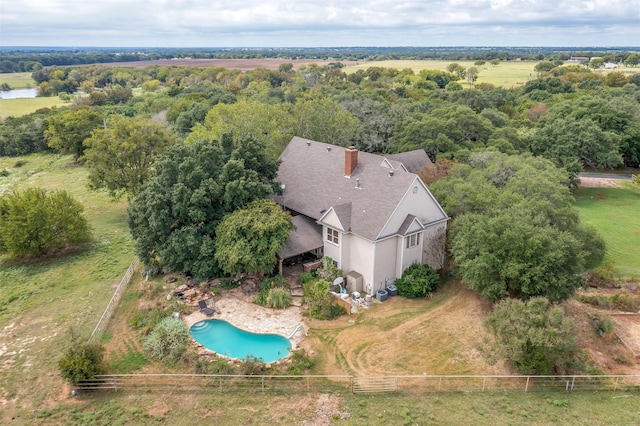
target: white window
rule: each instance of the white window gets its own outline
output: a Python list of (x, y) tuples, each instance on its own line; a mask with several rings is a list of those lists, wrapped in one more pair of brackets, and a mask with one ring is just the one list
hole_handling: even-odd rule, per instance
[(326, 238), (328, 242), (335, 243), (333, 244), (339, 245), (339, 231), (331, 228), (327, 227), (327, 233)]
[(420, 233), (410, 235), (406, 240), (407, 240), (406, 248), (411, 248), (419, 245), (420, 243)]

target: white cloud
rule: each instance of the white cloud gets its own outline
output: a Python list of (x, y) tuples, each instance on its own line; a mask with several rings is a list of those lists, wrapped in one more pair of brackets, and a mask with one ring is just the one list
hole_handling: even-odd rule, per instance
[(8, 45), (181, 46), (270, 46), (393, 45), (510, 45), (514, 44), (539, 45), (637, 45), (640, 38), (640, 0), (373, 0), (366, 2), (359, 0), (300, 0), (237, 0), (233, 2), (216, 0), (103, 0), (99, 1), (75, 0), (2, 0), (0, 19), (0, 45)]

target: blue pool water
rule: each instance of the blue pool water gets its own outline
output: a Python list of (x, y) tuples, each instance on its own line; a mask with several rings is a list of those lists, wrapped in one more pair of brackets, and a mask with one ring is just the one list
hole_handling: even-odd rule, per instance
[(191, 336), (199, 343), (205, 347), (221, 355), (239, 359), (244, 359), (249, 355), (259, 358), (266, 363), (279, 360), (287, 356), (291, 350), (291, 343), (287, 338), (274, 334), (260, 334), (248, 332), (237, 328), (225, 321), (213, 319), (199, 322), (193, 325), (190, 329)]

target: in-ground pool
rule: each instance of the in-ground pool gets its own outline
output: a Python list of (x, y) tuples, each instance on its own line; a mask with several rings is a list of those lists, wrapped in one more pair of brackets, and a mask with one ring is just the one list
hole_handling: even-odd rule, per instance
[(261, 359), (266, 363), (279, 360), (287, 356), (291, 350), (291, 344), (289, 340), (281, 335), (252, 333), (238, 328), (223, 320), (211, 319), (196, 323), (190, 329), (191, 336), (204, 347), (224, 356), (240, 359), (244, 359), (250, 355)]

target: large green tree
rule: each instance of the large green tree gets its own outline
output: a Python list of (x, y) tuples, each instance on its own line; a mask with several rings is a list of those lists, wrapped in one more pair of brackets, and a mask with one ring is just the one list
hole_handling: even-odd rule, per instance
[(549, 160), (528, 156), (509, 156), (495, 152), (483, 152), (471, 157), (470, 165), (457, 165), (446, 178), (441, 179), (432, 185), (432, 190), (445, 209), (454, 219), (451, 235), (451, 248), (457, 270), (467, 284), (488, 299), (496, 300), (509, 296), (526, 299), (537, 296), (544, 296), (555, 301), (566, 300), (581, 283), (579, 275), (587, 268), (596, 266), (603, 258), (605, 249), (603, 240), (595, 231), (581, 224), (568, 187), (569, 180), (565, 172), (556, 168)]
[(494, 310), (486, 319), (485, 325), (493, 336), (493, 340), (488, 343), (485, 354), (491, 362), (501, 358), (507, 358), (516, 369), (524, 373), (545, 375), (554, 374), (566, 374), (568, 366), (576, 356), (577, 350), (573, 334), (573, 323), (565, 317), (562, 308), (551, 305), (546, 298), (535, 298), (525, 302), (515, 299), (506, 299), (495, 305)]
[(548, 114), (540, 120), (530, 139), (531, 149), (533, 153), (550, 159), (574, 173), (580, 172), (583, 166), (603, 168), (612, 168), (624, 165), (634, 167), (640, 164), (640, 107), (630, 94), (609, 91), (605, 94), (582, 96), (561, 102), (550, 108)]
[(146, 264), (160, 264), (170, 270), (189, 272), (200, 278), (215, 276), (221, 272), (215, 257), (216, 245), (215, 235), (217, 226), (224, 216), (254, 200), (269, 195), (272, 191), (271, 181), (276, 177), (278, 163), (267, 155), (263, 144), (251, 138), (240, 138), (235, 141), (227, 134), (220, 140), (199, 140), (190, 145), (175, 145), (162, 155), (156, 163), (155, 174), (137, 195), (129, 208), (129, 225), (136, 244), (137, 252)]
[(309, 139), (341, 146), (348, 146), (353, 144), (359, 129), (359, 122), (350, 112), (341, 105), (327, 98), (322, 98), (304, 101), (297, 104), (293, 112), (296, 120), (295, 135)]
[(277, 261), (276, 254), (282, 249), (294, 227), (291, 221), (291, 216), (272, 200), (261, 199), (252, 202), (245, 207), (237, 210), (225, 216), (217, 227), (216, 234), (216, 250), (215, 257), (220, 267), (226, 274), (233, 275), (243, 272), (254, 273), (264, 273), (272, 271)]
[(44, 135), (48, 146), (66, 154), (71, 152), (76, 160), (81, 158), (84, 151), (84, 147), (83, 143), (85, 139), (89, 138), (93, 130), (103, 125), (103, 120), (100, 114), (91, 108), (80, 108), (76, 109), (69, 109), (57, 114), (50, 115), (45, 121), (45, 128)]
[(151, 168), (157, 155), (163, 152), (177, 141), (174, 135), (163, 123), (138, 117), (132, 118), (117, 117), (110, 120), (106, 128), (102, 128), (93, 132), (90, 138), (85, 140), (85, 152), (84, 156), (85, 164), (89, 172), (89, 183), (92, 188), (105, 188), (111, 196), (116, 197), (124, 192), (130, 196), (135, 195), (139, 189), (148, 179), (151, 173)]
[(452, 153), (462, 149), (484, 148), (494, 130), (491, 121), (466, 106), (456, 105), (445, 105), (434, 109), (427, 113), (419, 113), (407, 118), (397, 126), (397, 131), (394, 143), (395, 150), (399, 152), (420, 148), (424, 148), (431, 158), (435, 159), (439, 153)]
[(238, 137), (251, 137), (259, 141), (266, 147), (267, 151), (273, 158), (277, 158), (295, 134), (295, 119), (284, 105), (272, 105), (252, 100), (239, 102), (234, 104), (217, 104), (208, 112), (204, 124), (197, 124), (186, 139), (187, 144), (200, 139), (220, 139), (223, 134), (231, 132)]
[(586, 166), (601, 168), (616, 168), (623, 164), (622, 157), (619, 151), (620, 137), (614, 133), (602, 130), (596, 123), (589, 119), (576, 120), (571, 118), (560, 118), (553, 120), (545, 120), (543, 125), (536, 132), (531, 140), (531, 144), (533, 153), (554, 160), (558, 166), (565, 168), (570, 174), (577, 175)]
[(10, 194), (0, 198), (0, 254), (5, 253), (14, 258), (36, 258), (75, 245), (86, 242), (90, 239), (90, 228), (83, 214), (83, 206), (78, 202), (67, 192), (62, 190), (49, 193), (40, 188), (30, 188), (23, 191)]

